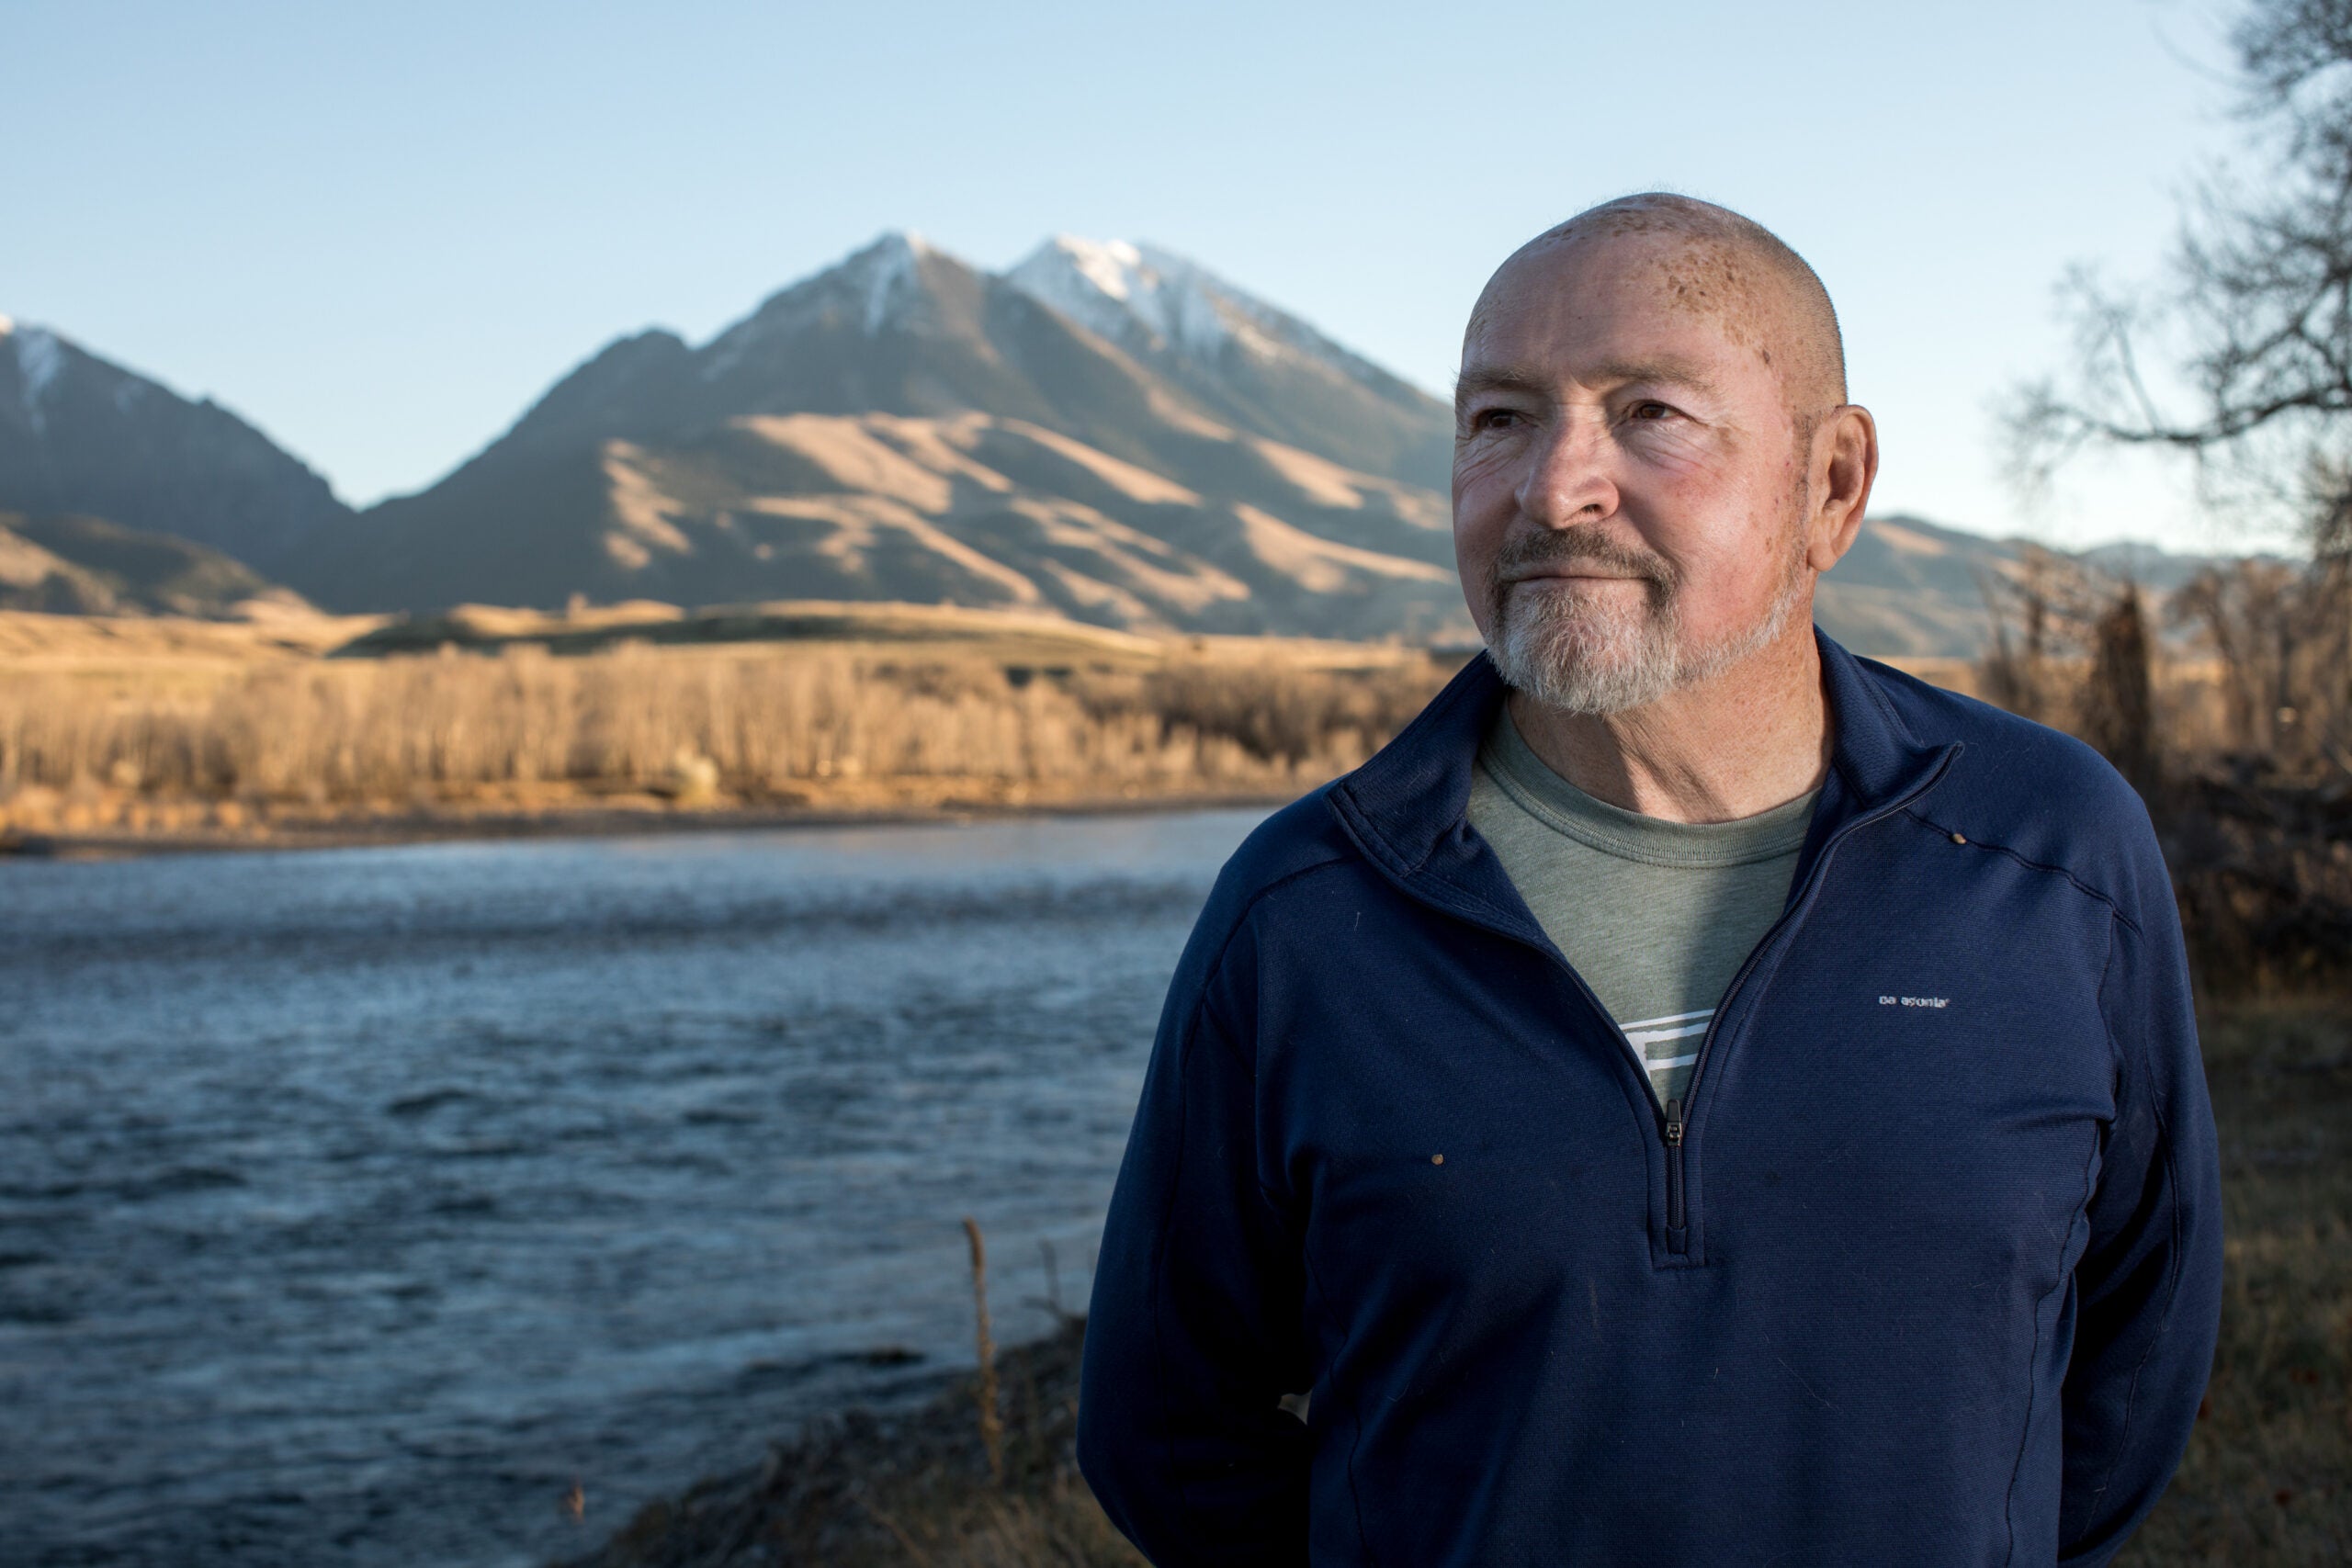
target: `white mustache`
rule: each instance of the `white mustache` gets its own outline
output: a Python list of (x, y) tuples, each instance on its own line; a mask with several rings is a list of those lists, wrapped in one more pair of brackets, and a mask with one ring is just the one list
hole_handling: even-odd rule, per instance
[(1663, 557), (1635, 553), (1612, 542), (1574, 533), (1564, 535), (1544, 535), (1507, 544), (1498, 557), (1495, 571), (1498, 587), (1544, 576), (1559, 575), (1563, 567), (1591, 566), (1600, 570), (1593, 574), (1647, 581), (1669, 592), (1678, 584), (1679, 575)]

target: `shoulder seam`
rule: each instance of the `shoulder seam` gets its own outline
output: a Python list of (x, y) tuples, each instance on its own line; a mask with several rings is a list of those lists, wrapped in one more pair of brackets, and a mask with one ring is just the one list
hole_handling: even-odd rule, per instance
[[(1966, 841), (1971, 845), (2002, 854), (2026, 868), (2062, 877), (2083, 894), (2107, 908), (2112, 917), (2137, 934), (2142, 934), (2138, 922), (2123, 909), (2118, 899), (2086, 882), (2068, 868), (2034, 860), (2005, 844), (1969, 835)], [(1924, 826), (1940, 834), (1949, 836), (1956, 830), (1929, 818), (1917, 807), (1906, 807), (1904, 813)]]
[[(1195, 1006), (1204, 1009), (1210, 1005), (1206, 991), (1221, 972), (1231, 945), (1262, 900), (1284, 886), (1317, 872), (1348, 863), (1345, 854), (1333, 854), (1288, 873), (1253, 890), (1235, 916), (1219, 942), (1215, 954), (1203, 969), (1199, 984), (1200, 993)], [(1238, 1033), (1228, 1025), (1225, 1025), (1228, 1033)]]

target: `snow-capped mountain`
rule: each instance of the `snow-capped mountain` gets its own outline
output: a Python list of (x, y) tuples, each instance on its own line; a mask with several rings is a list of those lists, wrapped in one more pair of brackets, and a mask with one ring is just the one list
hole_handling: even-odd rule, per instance
[[(1441, 407), (1369, 367), (1363, 390), (1348, 393), (1348, 356), (1297, 322), (1190, 268), (1182, 295), (1227, 324), (1187, 338), (1121, 341), (1030, 288), (975, 267), (910, 234), (893, 233), (786, 288), (698, 348), (664, 331), (619, 339), (560, 381), (500, 439), (429, 491), (374, 508), (346, 537), (298, 563), (293, 584), (338, 607), (433, 608), (464, 599), (559, 604), (573, 592), (699, 604), (783, 597), (891, 599), (1027, 607), (1125, 626), (1366, 636), (1460, 634), (1468, 625), (1453, 576), (1444, 502), (1398, 472), (1427, 473), (1397, 430), (1424, 442), (1447, 429)], [(1298, 409), (1271, 415), (1255, 403), (1283, 376), (1299, 386)]]
[(0, 510), (37, 517), (75, 514), (100, 518), (131, 529), (168, 534), (228, 554), (263, 572), (272, 572), (313, 535), (348, 524), (352, 513), (334, 497), (325, 481), (245, 422), (209, 400), (189, 401), (154, 381), (98, 357), (54, 331), (0, 318)]

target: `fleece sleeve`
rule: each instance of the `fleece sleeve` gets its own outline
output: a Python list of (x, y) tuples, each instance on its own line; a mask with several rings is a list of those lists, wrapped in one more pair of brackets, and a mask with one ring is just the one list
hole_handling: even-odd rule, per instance
[(1308, 1386), (1301, 1324), (1304, 1264), (1259, 1177), (1254, 1051), (1188, 980), (1186, 964), (1168, 1001), (1107, 1220), (1091, 1295), (1082, 1371), (1078, 1443), (1080, 1469), (1112, 1519), (1156, 1565), (1299, 1565), (1306, 1562), (1309, 1448), (1306, 1427), (1278, 1404), (1282, 1395)]
[(2076, 1271), (2077, 1315), (2074, 1350), (2064, 1385), (2064, 1469), (2060, 1526), (2062, 1563), (2105, 1564), (2156, 1501), (2187, 1444), (2211, 1370), (2222, 1301), (2222, 1244), (2217, 1140), (2196, 1032), (2181, 931), (2167, 891), (2143, 900), (2133, 919), (2117, 919), (2101, 998), (2117, 1062), (2117, 1104), (2089, 1213), (2091, 1236)]

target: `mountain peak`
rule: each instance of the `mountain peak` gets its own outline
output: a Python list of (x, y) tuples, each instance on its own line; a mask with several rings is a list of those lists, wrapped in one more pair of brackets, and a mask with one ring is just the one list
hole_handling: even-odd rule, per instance
[(1133, 243), (1121, 240), (1101, 242), (1069, 234), (1057, 234), (1031, 256), (1032, 262), (1058, 255), (1085, 280), (1114, 299), (1126, 300), (1134, 291), (1137, 275), (1144, 267), (1141, 251)]
[(755, 344), (803, 329), (820, 319), (851, 322), (868, 338), (889, 327), (920, 327), (931, 321), (931, 297), (940, 274), (974, 273), (970, 266), (909, 230), (888, 230), (838, 262), (772, 295), (756, 311), (713, 339), (704, 374), (707, 380), (727, 373)]
[(1237, 338), (1251, 348), (1261, 346), (1249, 324), (1250, 317), (1274, 313), (1183, 258), (1124, 240), (1098, 241), (1062, 233), (1046, 243), (1004, 275), (1007, 282), (1105, 339), (1131, 350), (1156, 352), (1174, 347), (1196, 355), (1212, 354)]
[(858, 268), (865, 276), (863, 326), (865, 335), (871, 337), (921, 295), (920, 269), (923, 261), (936, 253), (915, 231), (896, 230), (888, 231), (843, 265), (844, 268)]
[(895, 229), (883, 231), (866, 244), (850, 253), (842, 261), (814, 276), (822, 276), (830, 273), (862, 273), (875, 269), (889, 269), (912, 266), (931, 257), (944, 254), (915, 231)]
[[(1039, 247), (1004, 274), (1006, 282), (1137, 358), (1185, 380), (1204, 374), (1219, 378), (1272, 378), (1250, 400), (1263, 410), (1296, 398), (1309, 383), (1351, 387), (1407, 412), (1408, 423), (1424, 425), (1435, 405), (1426, 395), (1339, 344), (1299, 318), (1251, 295), (1183, 256), (1146, 243), (1094, 240), (1061, 233)], [(1295, 441), (1304, 431), (1284, 431)], [(1450, 433), (1444, 460), (1450, 467)]]

